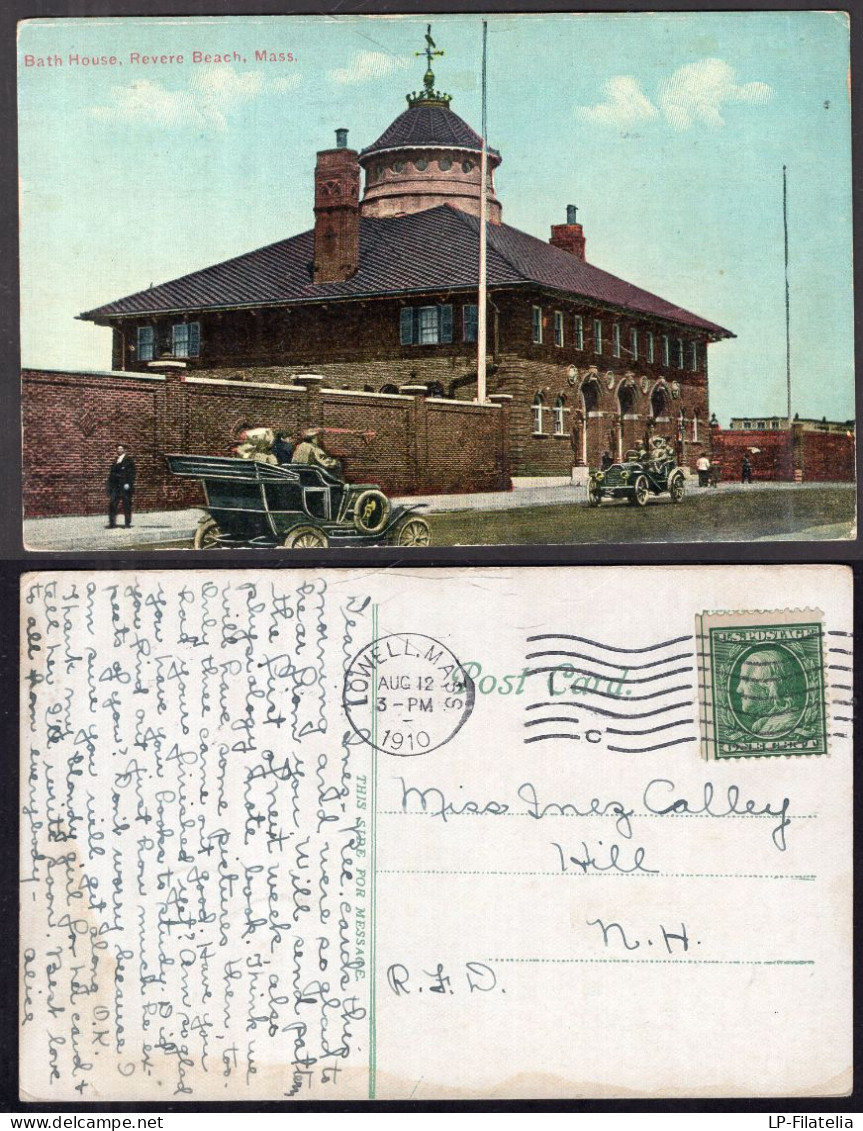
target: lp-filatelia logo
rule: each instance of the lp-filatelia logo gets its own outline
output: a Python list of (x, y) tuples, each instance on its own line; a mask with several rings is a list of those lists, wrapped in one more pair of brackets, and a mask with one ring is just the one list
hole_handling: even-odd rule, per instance
[(769, 1119), (769, 1128), (784, 1131), (809, 1131), (809, 1129), (835, 1128), (842, 1129), (852, 1129), (854, 1125), (851, 1117), (840, 1115), (831, 1116), (813, 1115), (795, 1115), (791, 1116), (771, 1115)]

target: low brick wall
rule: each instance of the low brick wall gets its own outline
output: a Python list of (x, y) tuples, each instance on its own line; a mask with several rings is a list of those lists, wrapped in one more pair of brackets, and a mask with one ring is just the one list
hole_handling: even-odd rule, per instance
[(814, 432), (801, 432), (800, 455), (800, 463), (805, 481), (853, 481), (855, 477), (855, 465), (856, 447), (854, 437), (839, 433)]
[(182, 374), (86, 373), (27, 369), (22, 372), (24, 517), (102, 513), (106, 508), (105, 481), (118, 441), (126, 444), (137, 464), (136, 510), (170, 509), (200, 504), (203, 498), (198, 484), (169, 475), (163, 458), (166, 453), (229, 455), (242, 428), (268, 426), (296, 435), (305, 427), (324, 427), (326, 448), (342, 459), (348, 480), (377, 483), (391, 495), (505, 490), (509, 488), (508, 408), (410, 396), (351, 392), (282, 384), (253, 378), (236, 381)]
[(789, 431), (727, 431), (715, 429), (712, 440), (712, 462), (721, 464), (721, 480), (736, 480), (740, 482), (744, 457), (748, 455), (752, 468), (753, 480), (794, 481), (793, 438)]
[(854, 435), (804, 430), (799, 424), (790, 430), (714, 430), (712, 439), (713, 460), (721, 464), (722, 480), (740, 480), (744, 455), (749, 455), (754, 480), (802, 481), (806, 482), (829, 481), (854, 481), (856, 448)]

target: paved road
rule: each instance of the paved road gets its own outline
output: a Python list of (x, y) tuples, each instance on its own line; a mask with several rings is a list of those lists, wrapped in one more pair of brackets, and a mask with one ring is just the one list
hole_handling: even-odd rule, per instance
[[(850, 484), (724, 484), (716, 490), (691, 486), (683, 503), (674, 507), (666, 497), (651, 501), (643, 511), (619, 502), (604, 503), (597, 511), (586, 507), (584, 489), (570, 486), (527, 488), (506, 493), (416, 497), (403, 502), (423, 501), (432, 520), (434, 545), (694, 541), (850, 538), (854, 532), (854, 486)], [(31, 519), (24, 522), (24, 539), (28, 549), (65, 551), (136, 550), (189, 547), (201, 510), (137, 513), (131, 529), (106, 530), (102, 516)]]

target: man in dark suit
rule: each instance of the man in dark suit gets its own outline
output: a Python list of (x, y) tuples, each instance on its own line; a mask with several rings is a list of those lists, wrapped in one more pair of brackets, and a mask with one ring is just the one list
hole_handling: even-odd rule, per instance
[(117, 444), (117, 457), (111, 464), (107, 478), (106, 491), (109, 501), (108, 519), (107, 528), (115, 528), (118, 508), (122, 506), (126, 528), (131, 526), (132, 499), (135, 483), (135, 466), (133, 458), (128, 453), (124, 445)]

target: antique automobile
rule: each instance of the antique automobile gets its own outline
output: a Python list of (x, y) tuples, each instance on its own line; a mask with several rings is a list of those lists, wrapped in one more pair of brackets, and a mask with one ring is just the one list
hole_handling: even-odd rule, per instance
[(329, 546), (361, 546), (385, 543), (404, 547), (429, 545), (430, 533), (427, 521), (415, 513), (422, 503), (406, 507), (393, 505), (376, 484), (349, 484), (321, 467), (303, 464), (280, 465), (241, 458), (188, 455), (166, 455), (167, 464), (172, 474), (201, 481), (205, 495), (207, 513), (200, 521), (194, 537), (194, 548), (247, 547), (321, 548)]
[(683, 469), (678, 467), (673, 451), (666, 441), (659, 437), (653, 437), (649, 451), (643, 449), (626, 451), (623, 461), (613, 464), (604, 470), (593, 470), (588, 481), (588, 506), (597, 507), (604, 498), (626, 498), (631, 505), (644, 507), (650, 497), (668, 492), (673, 503), (680, 503), (684, 497), (685, 477)]

